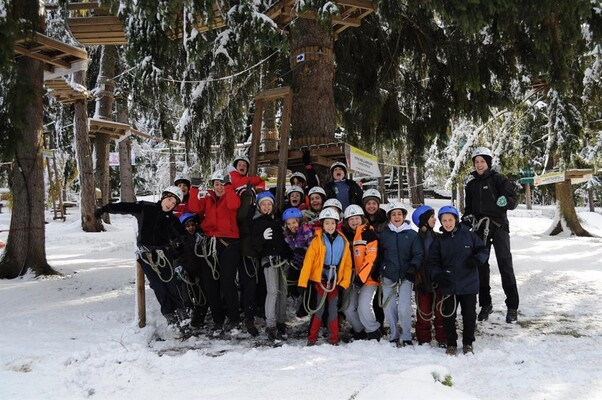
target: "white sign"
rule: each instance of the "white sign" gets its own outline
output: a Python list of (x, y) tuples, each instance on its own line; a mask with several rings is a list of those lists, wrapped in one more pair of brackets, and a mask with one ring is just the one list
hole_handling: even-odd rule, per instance
[(303, 53), (301, 53), (296, 56), (296, 61), (297, 63), (301, 63), (301, 62), (305, 61), (305, 54)]
[(350, 145), (346, 144), (345, 153), (346, 153), (347, 163), (349, 170), (364, 176), (377, 177), (381, 177), (380, 170), (378, 164), (378, 158), (371, 154), (363, 151)]
[(534, 184), (536, 187), (542, 185), (557, 183), (562, 182), (565, 180), (565, 173), (563, 172), (551, 172), (553, 173), (549, 173), (534, 177)]

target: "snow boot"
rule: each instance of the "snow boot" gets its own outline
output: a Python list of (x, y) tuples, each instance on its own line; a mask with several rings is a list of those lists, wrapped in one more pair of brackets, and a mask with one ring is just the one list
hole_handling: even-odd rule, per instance
[(509, 323), (517, 323), (517, 310), (515, 309), (508, 309), (506, 317), (506, 322)]
[(480, 311), (478, 315), (478, 321), (484, 321), (488, 320), (490, 314), (492, 313), (493, 309), (491, 304), (488, 305), (484, 306), (483, 306)]
[(194, 307), (192, 312), (190, 324), (193, 328), (195, 328), (199, 329), (203, 327), (205, 322), (206, 314), (200, 307)]
[(282, 340), (286, 340), (288, 337), (287, 332), (287, 328), (285, 323), (277, 323), (276, 327), (277, 327), (278, 334), (278, 338)]
[(471, 344), (465, 344), (463, 347), (463, 353), (464, 355), (469, 354), (469, 353), (474, 354), (473, 347)]
[(245, 326), (248, 333), (253, 337), (257, 337), (259, 334), (257, 327), (256, 327), (253, 319), (245, 319)]
[(376, 331), (370, 332), (366, 334), (366, 340), (375, 340), (380, 341), (382, 334), (379, 328)]
[(448, 345), (446, 350), (446, 354), (452, 356), (456, 356), (457, 354), (457, 346), (450, 346)]
[(266, 334), (268, 338), (268, 340), (273, 341), (275, 341), (279, 339), (279, 335), (278, 330), (276, 327), (266, 327)]
[(402, 346), (404, 347), (409, 346), (413, 346), (413, 344), (412, 340), (403, 340), (402, 342)]

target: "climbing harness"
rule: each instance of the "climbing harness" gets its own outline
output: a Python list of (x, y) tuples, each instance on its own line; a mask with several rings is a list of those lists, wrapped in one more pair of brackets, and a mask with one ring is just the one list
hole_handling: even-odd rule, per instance
[[(456, 311), (457, 307), (457, 300), (456, 296), (450, 295), (444, 295), (441, 300), (437, 304), (437, 308), (442, 316), (444, 317), (442, 318), (448, 318), (454, 315)], [(454, 305), (450, 314), (444, 314), (443, 309), (443, 304), (448, 298), (453, 296)]]
[[(212, 276), (214, 280), (218, 281), (220, 276), (219, 271), (219, 261), (217, 253), (217, 242), (216, 237), (205, 237), (201, 240), (197, 237), (194, 250), (196, 256), (204, 259), (211, 270)], [(197, 252), (200, 246), (201, 253)]]
[[(258, 268), (256, 260), (256, 258), (247, 256), (243, 256), (242, 258), (244, 271), (250, 278), (255, 278), (255, 281), (257, 285), (258, 283)], [(247, 264), (248, 261), (251, 265), (251, 272), (249, 272), (249, 268)]]
[(417, 301), (416, 307), (417, 305), (417, 312), (421, 319), (425, 321), (429, 322), (434, 320), (435, 313), (436, 299), (436, 292), (437, 291), (433, 290), (432, 295), (433, 298), (431, 302), (431, 307), (430, 312), (426, 313), (421, 310), (420, 305)]
[[(378, 292), (379, 306), (384, 309), (388, 303), (394, 295), (397, 296), (399, 291), (400, 284), (399, 280), (394, 283), (390, 285), (386, 286), (382, 281), (378, 288)], [(384, 288), (393, 288), (383, 303), (383, 298)]]
[(483, 243), (487, 243), (488, 235), (489, 237), (490, 227), (490, 223), (491, 221), (489, 217), (484, 217), (476, 221), (473, 225), (473, 230), (474, 232), (478, 232), (481, 226), (481, 224), (484, 224), (483, 235), (482, 239)]
[[(150, 266), (153, 271), (157, 274), (159, 278), (162, 282), (166, 283), (171, 281), (174, 275), (174, 271), (170, 260), (167, 256), (162, 248), (150, 249), (147, 246), (141, 245), (136, 252), (137, 257), (144, 261), (144, 262)], [(170, 275), (168, 279), (164, 279), (161, 273), (161, 269), (168, 268)], [(156, 254), (156, 261), (153, 257), (153, 253)]]
[(176, 275), (178, 279), (184, 283), (186, 289), (186, 293), (189, 299), (194, 306), (204, 306), (206, 303), (206, 298), (202, 290), (200, 283), (200, 279), (196, 277), (194, 282), (190, 281), (187, 271), (180, 266), (177, 266), (175, 270)]

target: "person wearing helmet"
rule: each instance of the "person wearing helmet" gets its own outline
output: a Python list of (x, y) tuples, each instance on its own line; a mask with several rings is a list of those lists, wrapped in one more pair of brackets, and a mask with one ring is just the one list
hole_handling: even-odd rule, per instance
[(351, 280), (351, 255), (348, 240), (337, 229), (337, 224), (340, 220), (340, 214), (332, 209), (323, 209), (319, 217), (322, 224), (322, 229), (317, 231), (308, 248), (301, 271), (298, 284), (300, 289), (304, 294), (311, 282), (311, 290), (316, 293), (317, 308), (311, 319), (307, 346), (316, 344), (324, 313), (327, 309), (327, 327), (329, 331), (329, 343), (336, 345), (339, 341), (339, 333), (337, 305), (340, 288), (344, 289), (348, 288)]
[(174, 215), (179, 218), (183, 214), (190, 212), (189, 200), (195, 201), (195, 199), (198, 199), (198, 188), (192, 187), (190, 179), (183, 175), (177, 177), (174, 181), (174, 185), (180, 188), (183, 194), (183, 198), (181, 202), (174, 210)]
[(284, 279), (286, 260), (290, 255), (290, 251), (284, 239), (282, 221), (274, 215), (275, 203), (275, 197), (268, 191), (264, 191), (257, 196), (257, 211), (254, 217), (251, 232), (253, 245), (259, 254), (261, 266), (264, 270), (267, 294), (265, 301), (266, 331), (269, 340), (281, 340), (287, 338), (286, 325), (287, 315), (286, 310), (287, 306), (286, 301), (287, 296), (285, 279)]
[[(190, 206), (192, 211), (197, 213), (201, 219), (201, 228), (206, 237), (205, 247), (203, 252), (205, 265), (203, 269), (203, 278), (207, 292), (207, 300), (216, 328), (216, 335), (226, 332), (238, 326), (240, 322), (238, 290), (236, 284), (236, 278), (241, 260), (240, 237), (237, 221), (237, 212), (241, 204), (241, 199), (236, 193), (232, 185), (220, 170), (213, 173), (211, 179), (212, 189), (207, 190), (206, 195)], [(228, 321), (225, 321), (227, 315)], [(223, 330), (219, 328), (223, 326)]]
[(476, 308), (477, 294), (479, 290), (479, 266), (487, 260), (488, 250), (480, 238), (465, 225), (459, 223), (459, 213), (453, 206), (443, 206), (437, 214), (442, 227), (442, 234), (435, 238), (430, 248), (426, 266), (431, 278), (435, 283), (438, 294), (442, 296), (442, 314), (447, 343), (447, 354), (456, 356), (457, 350), (456, 314), (458, 305), (462, 310), (463, 332), (462, 339), (464, 355), (473, 352), (474, 335), (476, 323)]
[(334, 162), (330, 168), (330, 173), (332, 181), (327, 183), (324, 187), (328, 199), (335, 198), (341, 202), (343, 210), (351, 204), (362, 205), (362, 198), (363, 192), (359, 185), (352, 179), (347, 179), (347, 166), (341, 162)]
[(324, 203), (326, 200), (326, 193), (322, 187), (316, 186), (308, 190), (308, 195), (307, 197), (309, 205), (306, 209), (302, 211), (304, 220), (310, 227), (314, 230), (320, 226), (319, 219), (319, 214), (323, 207)]
[(202, 277), (202, 260), (195, 251), (200, 243), (205, 239), (199, 230), (198, 223), (198, 216), (191, 212), (183, 214), (179, 217), (180, 223), (184, 226), (186, 233), (180, 236), (179, 242), (181, 243), (176, 260), (175, 259), (177, 281), (183, 298), (184, 304), (187, 308), (192, 309), (190, 324), (192, 328), (197, 329), (203, 327), (208, 309), (206, 301), (203, 301), (206, 291), (204, 288)]
[(226, 169), (226, 172), (229, 176), (230, 181), (235, 188), (238, 187), (243, 186), (249, 183), (254, 187), (261, 187), (265, 183), (261, 177), (252, 175), (250, 176), (247, 174), (249, 173), (250, 161), (247, 156), (239, 156), (234, 159), (232, 164)]
[(430, 247), (435, 238), (438, 234), (434, 230), (436, 222), (435, 211), (431, 206), (423, 205), (415, 209), (412, 215), (412, 220), (417, 227), (424, 254), (423, 261), (418, 267), (415, 277), (416, 319), (415, 330), (419, 345), (432, 343), (432, 331), (434, 327), (436, 341), (441, 348), (446, 347), (447, 343), (443, 322), (443, 317), (441, 311), (441, 307), (436, 307), (436, 304), (441, 304), (442, 297), (439, 292), (434, 292), (433, 285), (430, 275), (426, 269), (426, 264)]
[(285, 202), (285, 209), (290, 207), (294, 207), (300, 210), (306, 209), (306, 205), (304, 201), (305, 197), (305, 193), (302, 187), (296, 186), (291, 186), (286, 190), (285, 197), (286, 197)]
[(364, 192), (362, 198), (362, 204), (365, 215), (371, 227), (379, 234), (388, 223), (386, 213), (380, 206), (382, 203), (382, 197), (379, 191), (375, 189), (369, 189)]
[[(516, 209), (518, 202), (512, 182), (503, 175), (492, 169), (492, 154), (490, 150), (484, 147), (479, 147), (472, 153), (472, 159), (475, 170), (470, 175), (465, 187), (465, 207), (463, 221), (476, 221), (473, 227), (488, 247), (489, 251), (494, 247), (503, 288), (506, 298), (505, 302), (507, 308), (506, 323), (516, 323), (519, 303), (519, 297), (513, 265), (510, 242), (509, 227), (509, 222), (506, 211)], [(479, 321), (487, 320), (493, 310), (490, 292), (490, 268), (488, 260), (481, 267), (479, 271), (480, 277), (479, 302), (481, 309), (478, 316)]]
[[(174, 271), (174, 251), (171, 241), (176, 242), (185, 231), (178, 219), (173, 214), (173, 210), (182, 200), (183, 194), (177, 186), (169, 186), (163, 190), (159, 201), (154, 203), (146, 201), (110, 203), (96, 210), (94, 214), (97, 219), (105, 213), (128, 215), (134, 216), (138, 222), (137, 243), (137, 260), (150, 284), (161, 307), (161, 312), (170, 326), (181, 328), (181, 324), (186, 318), (181, 297), (178, 292)], [(165, 267), (158, 269), (153, 268), (158, 262), (165, 263)]]
[(353, 276), (351, 285), (348, 291), (348, 304), (343, 312), (353, 328), (353, 336), (354, 340), (365, 339), (373, 339), (380, 340), (381, 336), (380, 324), (377, 320), (373, 308), (373, 301), (379, 284), (378, 267), (376, 262), (378, 251), (378, 236), (368, 222), (361, 207), (356, 205), (349, 205), (344, 213), (343, 231), (349, 243), (352, 256)]
[[(398, 347), (412, 345), (411, 323), (412, 315), (411, 297), (415, 273), (423, 258), (423, 250), (417, 233), (411, 227), (409, 221), (406, 221), (407, 211), (400, 203), (395, 201), (388, 204), (387, 210), (388, 224), (381, 233), (379, 239), (379, 255), (381, 262), (381, 270), (385, 318), (390, 328), (390, 342), (395, 343)], [(401, 333), (397, 325), (399, 320), (401, 327)]]
[(259, 254), (253, 245), (251, 237), (251, 228), (256, 210), (255, 202), (256, 194), (250, 183), (246, 185), (235, 189), (235, 191), (241, 200), (241, 205), (237, 212), (237, 223), (239, 230), (241, 253), (242, 260), (239, 264), (238, 276), (241, 289), (241, 300), (243, 305), (245, 326), (249, 334), (254, 337), (258, 336), (259, 332), (255, 324), (255, 317), (257, 314), (257, 305), (263, 310), (263, 304), (265, 300), (265, 294), (263, 272), (259, 265)]
[[(296, 208), (288, 208), (282, 215), (282, 219), (284, 223), (284, 239), (292, 254), (290, 265), (287, 274), (287, 279), (289, 283), (287, 292), (295, 298), (299, 298), (299, 293), (297, 289), (297, 283), (306, 252), (314, 235), (313, 231), (309, 225), (303, 222), (303, 212)], [(297, 316), (304, 316), (302, 304), (298, 304), (297, 311)]]

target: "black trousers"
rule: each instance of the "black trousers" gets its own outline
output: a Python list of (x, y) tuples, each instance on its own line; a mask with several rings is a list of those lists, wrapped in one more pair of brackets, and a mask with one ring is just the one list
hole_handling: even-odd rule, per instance
[(463, 345), (471, 345), (475, 340), (474, 336), (476, 325), (476, 304), (477, 298), (476, 294), (469, 294), (465, 295), (451, 295), (443, 299), (443, 319), (444, 329), (446, 334), (448, 346), (457, 346), (457, 341), (458, 337), (456, 327), (457, 308), (460, 307), (463, 321), (463, 334), (462, 341)]
[[(177, 308), (183, 308), (183, 303), (173, 271), (173, 266), (167, 265), (162, 268), (158, 268), (158, 273), (151, 267), (146, 257), (138, 257), (137, 261), (139, 262), (145, 275), (149, 282), (149, 284), (155, 295), (160, 305), (161, 313), (165, 315), (173, 313)], [(166, 254), (171, 263), (173, 258)], [(156, 262), (156, 253), (152, 257)]]
[[(499, 270), (501, 277), (502, 285), (506, 298), (505, 302), (508, 309), (518, 309), (519, 303), (519, 296), (513, 267), (513, 263), (510, 245), (510, 234), (503, 228), (499, 228), (491, 222), (489, 234), (486, 244), (490, 253), (492, 244), (495, 250), (495, 254)], [(479, 305), (482, 307), (487, 306), (492, 304), (492, 299), (490, 293), (490, 265), (486, 261), (479, 269), (480, 284), (479, 293)], [(480, 237), (483, 237), (483, 231), (479, 230)]]
[(241, 261), (240, 240), (228, 238), (217, 238), (217, 251), (220, 267), (220, 289), (227, 316), (233, 323), (237, 323), (240, 319), (238, 291), (236, 284), (236, 277)]
[[(225, 315), (221, 299), (220, 281), (219, 274), (219, 267), (215, 265), (216, 271), (213, 271), (207, 261), (203, 258), (201, 261), (201, 279), (203, 283), (203, 289), (206, 301), (206, 304), (211, 311), (212, 319), (215, 325), (219, 326), (223, 325), (225, 319)], [(212, 263), (213, 259), (211, 259)]]
[(242, 294), (243, 311), (245, 319), (250, 320), (254, 319), (256, 311), (256, 298), (258, 270), (259, 268), (257, 259), (251, 257), (243, 256), (242, 260), (239, 264), (238, 276)]

